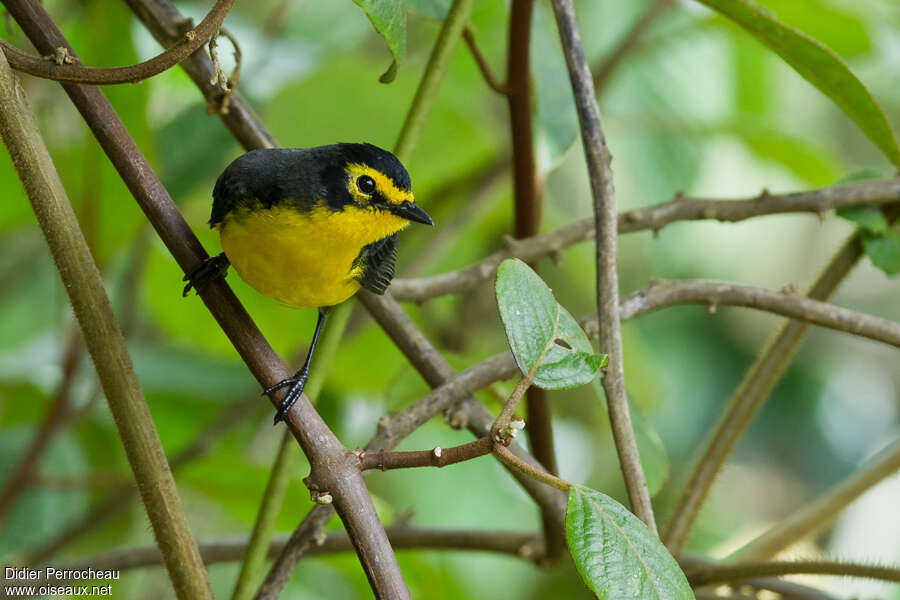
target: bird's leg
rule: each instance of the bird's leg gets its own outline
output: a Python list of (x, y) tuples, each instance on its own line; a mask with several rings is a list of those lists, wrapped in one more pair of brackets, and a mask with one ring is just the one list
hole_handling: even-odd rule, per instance
[(282, 421), (291, 407), (301, 395), (308, 380), (311, 361), (317, 345), (318, 340), (330, 307), (320, 307), (316, 327), (304, 365), (295, 375), (280, 382), (266, 389), (264, 393), (269, 394), (280, 389), (290, 386), (289, 390), (283, 399), (274, 418), (274, 424)]
[(205, 259), (196, 267), (190, 272), (184, 276), (183, 280), (187, 283), (183, 291), (183, 297), (186, 297), (192, 288), (197, 289), (204, 284), (217, 278), (226, 276), (230, 262), (223, 251), (222, 253)]

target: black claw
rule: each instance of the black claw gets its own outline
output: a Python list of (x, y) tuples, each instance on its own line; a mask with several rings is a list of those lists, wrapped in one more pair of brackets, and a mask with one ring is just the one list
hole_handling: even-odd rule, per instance
[(208, 282), (226, 275), (230, 262), (224, 252), (214, 256), (205, 259), (189, 273), (182, 278), (187, 283), (183, 291), (183, 297), (186, 297), (191, 289), (197, 289)]
[(267, 394), (289, 386), (290, 388), (284, 397), (275, 415), (273, 425), (276, 425), (285, 418), (286, 414), (301, 395), (307, 382), (309, 374), (307, 370), (302, 370), (292, 377), (286, 379), (266, 389), (263, 394)]

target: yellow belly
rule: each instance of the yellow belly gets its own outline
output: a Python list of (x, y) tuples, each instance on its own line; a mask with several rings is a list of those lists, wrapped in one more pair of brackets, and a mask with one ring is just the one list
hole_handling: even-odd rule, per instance
[(362, 247), (397, 232), (407, 225), (408, 221), (389, 213), (348, 207), (337, 213), (321, 206), (303, 214), (294, 207), (280, 206), (266, 209), (259, 206), (253, 209), (239, 208), (227, 216), (219, 228), (223, 250), (240, 277), (256, 290), (286, 305), (297, 308), (331, 306), (342, 303), (361, 287), (355, 278), (361, 276), (360, 267), (352, 267)]

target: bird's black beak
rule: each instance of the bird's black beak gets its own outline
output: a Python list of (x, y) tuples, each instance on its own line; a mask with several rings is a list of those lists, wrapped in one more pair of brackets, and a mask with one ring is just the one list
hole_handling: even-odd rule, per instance
[(433, 219), (421, 208), (412, 202), (406, 201), (401, 203), (388, 205), (387, 209), (394, 214), (411, 221), (433, 226), (434, 224)]

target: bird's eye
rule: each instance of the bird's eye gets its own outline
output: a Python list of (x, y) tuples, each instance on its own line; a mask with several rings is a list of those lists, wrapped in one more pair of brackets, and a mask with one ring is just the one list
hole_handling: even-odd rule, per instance
[(356, 184), (359, 191), (365, 194), (372, 194), (376, 188), (376, 184), (372, 177), (366, 175), (362, 175), (356, 179)]

